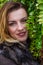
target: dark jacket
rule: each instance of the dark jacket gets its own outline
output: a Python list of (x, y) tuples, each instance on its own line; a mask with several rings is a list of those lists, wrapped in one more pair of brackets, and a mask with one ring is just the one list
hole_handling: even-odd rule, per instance
[(39, 63), (35, 60), (33, 58), (30, 52), (29, 53), (28, 48), (25, 44), (25, 47), (24, 47), (21, 45), (17, 43), (12, 44), (14, 45), (8, 46), (5, 42), (4, 44), (0, 44), (0, 65), (39, 65)]

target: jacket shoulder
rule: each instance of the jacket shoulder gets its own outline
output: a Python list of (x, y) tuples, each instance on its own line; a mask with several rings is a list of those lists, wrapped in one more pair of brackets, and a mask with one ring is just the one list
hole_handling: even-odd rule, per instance
[(16, 64), (7, 58), (5, 57), (1, 54), (0, 55), (0, 65), (16, 65)]
[(11, 60), (13, 59), (10, 59), (9, 51), (11, 50), (8, 51), (8, 48), (5, 46), (1, 44), (0, 45), (0, 65), (18, 65), (13, 61)]

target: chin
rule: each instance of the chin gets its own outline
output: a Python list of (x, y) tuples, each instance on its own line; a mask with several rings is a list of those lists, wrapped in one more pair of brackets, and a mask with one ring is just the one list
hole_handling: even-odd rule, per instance
[(24, 38), (18, 40), (21, 42), (23, 42), (27, 40), (27, 38), (22, 39)]

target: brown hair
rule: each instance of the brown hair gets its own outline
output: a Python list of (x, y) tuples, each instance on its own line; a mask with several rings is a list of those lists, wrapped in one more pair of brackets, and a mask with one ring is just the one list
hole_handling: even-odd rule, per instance
[(6, 25), (7, 18), (7, 14), (12, 11), (15, 10), (22, 8), (24, 8), (26, 11), (26, 7), (22, 4), (19, 2), (6, 2), (1, 9), (0, 14), (0, 42), (6, 41), (10, 41), (8, 42), (13, 41), (14, 41), (10, 36), (7, 29), (7, 23)]

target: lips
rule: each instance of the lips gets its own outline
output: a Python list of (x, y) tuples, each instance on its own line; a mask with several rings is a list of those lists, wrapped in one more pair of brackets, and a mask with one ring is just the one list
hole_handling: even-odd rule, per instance
[(24, 36), (25, 36), (26, 32), (23, 32), (16, 34), (21, 37)]

